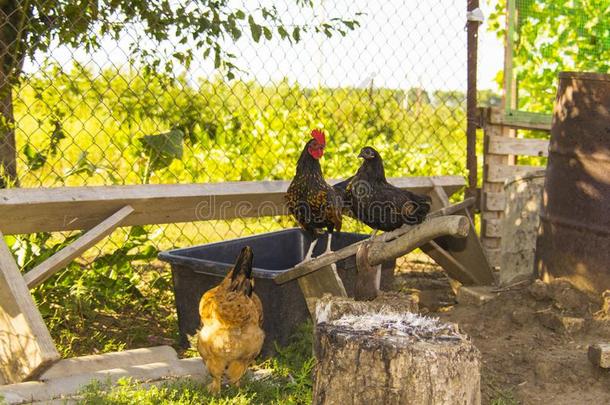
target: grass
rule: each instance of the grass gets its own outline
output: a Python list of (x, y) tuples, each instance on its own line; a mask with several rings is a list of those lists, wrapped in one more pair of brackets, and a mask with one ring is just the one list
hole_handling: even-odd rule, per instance
[(240, 388), (230, 387), (223, 387), (221, 394), (214, 396), (207, 391), (204, 382), (181, 380), (156, 385), (146, 385), (127, 379), (122, 379), (115, 385), (104, 383), (93, 383), (83, 389), (79, 403), (89, 405), (130, 404), (137, 403), (142, 405), (171, 404), (187, 405), (192, 404), (228, 405), (257, 404), (310, 404), (312, 397), (312, 375), (314, 363), (311, 352), (312, 342), (312, 323), (306, 323), (295, 333), (289, 345), (283, 348), (279, 348), (276, 356), (257, 364), (254, 368), (270, 370), (269, 377), (256, 381), (245, 378)]
[(515, 397), (513, 392), (509, 390), (505, 390), (500, 392), (498, 397), (495, 398), (491, 400), (490, 405), (517, 405), (520, 403), (519, 402)]

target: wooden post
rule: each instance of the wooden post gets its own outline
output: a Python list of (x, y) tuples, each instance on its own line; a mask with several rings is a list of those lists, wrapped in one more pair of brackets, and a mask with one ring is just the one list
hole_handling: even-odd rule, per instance
[(0, 385), (19, 382), (35, 377), (60, 358), (47, 328), (35, 304), (27, 286), (0, 231)]
[[(466, 165), (468, 172), (468, 186), (466, 195), (473, 198), (476, 194), (477, 185), (477, 168), (478, 170), (476, 151), (477, 110), (477, 59), (478, 37), (478, 30), (480, 22), (468, 17), (466, 27), (467, 25), (467, 95), (466, 99), (467, 103), (467, 112), (466, 135), (467, 141), (466, 150), (467, 154)], [(467, 0), (467, 11), (471, 12), (479, 7), (479, 0)]]
[(59, 270), (63, 268), (86, 250), (94, 245), (108, 235), (121, 224), (124, 219), (134, 211), (130, 205), (124, 207), (102, 222), (88, 231), (78, 239), (26, 273), (24, 278), (29, 288), (33, 288), (41, 284)]

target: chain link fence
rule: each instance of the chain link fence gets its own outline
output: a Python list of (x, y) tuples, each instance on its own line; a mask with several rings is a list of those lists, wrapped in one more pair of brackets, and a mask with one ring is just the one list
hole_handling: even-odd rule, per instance
[[(144, 69), (135, 64), (126, 41), (104, 38), (100, 49), (93, 52), (51, 44), (48, 50), (26, 61), (23, 75), (14, 93), (17, 181), (20, 187), (44, 187), (160, 183), (185, 183), (290, 179), (310, 128), (321, 127), (328, 132), (329, 144), (323, 167), (326, 178), (346, 177), (354, 173), (360, 163), (355, 157), (362, 146), (370, 144), (380, 149), (390, 176), (464, 174), (465, 159), (464, 111), (465, 65), (464, 4), (406, 4), (396, 0), (379, 5), (356, 3), (360, 25), (344, 37), (310, 34), (295, 45), (278, 39), (256, 42), (246, 36), (227, 47), (238, 56), (236, 63), (243, 71), (230, 81), (214, 70), (209, 59), (195, 58), (188, 71), (176, 66), (172, 71)], [(272, 220), (179, 226), (159, 247), (175, 246), (177, 236), (190, 243), (241, 235), (276, 226)], [(352, 2), (326, 2), (312, 11), (327, 15), (349, 15)], [(125, 28), (125, 35), (136, 42), (139, 26)], [(442, 12), (429, 12), (442, 7)]]
[[(15, 147), (12, 154), (3, 148), (3, 187), (44, 187), (271, 180), (292, 178), (298, 157), (312, 127), (326, 130), (328, 146), (321, 163), (326, 178), (344, 178), (354, 173), (361, 162), (355, 157), (364, 145), (374, 146), (383, 155), (387, 176), (465, 175), (466, 153), (465, 122), (466, 57), (465, 2), (407, 2), (396, 0), (381, 2), (339, 0), (318, 2), (307, 7), (289, 2), (276, 7), (283, 20), (257, 30), (247, 19), (239, 19), (234, 26), (243, 33), (238, 39), (222, 39), (222, 52), (234, 55), (232, 74), (207, 50), (193, 52), (185, 66), (184, 53), (198, 38), (182, 41), (176, 31), (158, 45), (144, 35), (142, 24), (132, 21), (120, 26), (120, 35), (98, 35), (106, 21), (87, 27), (96, 43), (62, 44), (52, 37), (33, 54), (24, 54), (20, 78), (12, 86), (12, 106)], [(151, 226), (119, 229), (65, 271), (47, 282), (57, 298), (38, 294), (39, 306), (56, 315), (61, 293), (75, 298), (91, 273), (107, 281), (107, 289), (120, 288), (116, 281), (129, 276), (138, 280), (132, 285), (153, 284), (163, 277), (133, 272), (140, 262), (149, 264), (159, 250), (242, 236), (297, 225), (291, 218), (280, 217)], [(74, 233), (29, 235), (8, 238), (21, 265), (28, 269), (76, 235)], [(324, 30), (297, 30), (303, 26), (338, 17), (354, 18), (358, 22), (329, 37)], [(97, 2), (73, 2), (66, 30), (79, 30), (79, 17)], [(237, 2), (226, 5), (253, 15), (264, 10), (250, 2)], [(167, 7), (205, 7), (196, 0), (166, 1)], [(23, 18), (53, 19), (52, 2), (32, 0), (50, 8), (49, 16), (33, 13)], [(147, 56), (159, 56), (156, 63), (144, 63), (138, 52), (149, 49)], [(4, 28), (18, 25), (5, 10)], [(91, 300), (92, 304), (115, 299), (110, 294)], [(3, 50), (12, 49), (4, 36)], [(353, 221), (347, 223), (347, 229), (357, 229)], [(12, 158), (17, 170), (8, 170)]]
[(493, 22), (498, 23), (508, 14), (508, 60), (505, 84), (507, 91), (507, 108), (519, 112), (551, 114), (557, 87), (557, 74), (562, 71), (584, 71), (606, 73), (610, 70), (610, 2), (603, 0), (577, 0), (568, 2), (557, 0), (506, 0), (497, 2), (496, 12), (491, 16)]

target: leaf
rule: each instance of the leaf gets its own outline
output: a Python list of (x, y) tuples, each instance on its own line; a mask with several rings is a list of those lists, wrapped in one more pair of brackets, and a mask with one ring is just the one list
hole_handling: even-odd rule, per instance
[(271, 40), (272, 38), (272, 31), (267, 27), (263, 27), (263, 31), (264, 35), (267, 40)]
[(64, 176), (67, 177), (80, 173), (86, 173), (90, 176), (94, 174), (98, 167), (88, 160), (88, 153), (84, 150), (80, 155), (75, 166), (65, 173)]
[(215, 52), (214, 59), (214, 68), (217, 69), (219, 68), (221, 64), (220, 49), (219, 47), (216, 47), (214, 51)]
[(295, 41), (298, 42), (300, 41), (300, 29), (298, 26), (294, 28), (293, 31), (292, 35)]
[(29, 144), (26, 144), (23, 150), (23, 152), (27, 159), (27, 164), (30, 170), (36, 170), (41, 168), (47, 161), (47, 157), (40, 152), (35, 151), (33, 147)]
[(259, 42), (262, 32), (262, 27), (255, 22), (251, 14), (248, 18), (248, 22), (250, 27), (252, 38), (253, 38), (255, 42)]
[(51, 135), (49, 149), (52, 156), (56, 156), (58, 144), (61, 140), (66, 138), (60, 121), (54, 121), (54, 129)]
[(152, 170), (169, 166), (174, 159), (181, 159), (183, 155), (183, 145), (184, 133), (180, 130), (173, 130), (166, 133), (145, 136), (138, 139), (144, 147), (144, 152), (150, 159)]
[(278, 34), (280, 35), (281, 39), (284, 39), (289, 38), (289, 35), (285, 28), (282, 26), (278, 26), (277, 31), (278, 29)]

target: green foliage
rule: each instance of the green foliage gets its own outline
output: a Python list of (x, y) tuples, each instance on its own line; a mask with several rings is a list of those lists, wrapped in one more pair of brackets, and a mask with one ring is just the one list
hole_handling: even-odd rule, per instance
[[(223, 68), (230, 80), (236, 67), (233, 62), (235, 56), (223, 49), (225, 41), (237, 41), (243, 34), (243, 25), (247, 20), (252, 38), (257, 42), (264, 36), (265, 40), (272, 40), (274, 33), (284, 40), (300, 41), (298, 33), (290, 37), (287, 33), (287, 25), (294, 26), (293, 21), (287, 21), (274, 5), (266, 6), (258, 2), (248, 9), (237, 8), (228, 0), (195, 0), (182, 2), (134, 0), (61, 0), (21, 2), (10, 0), (2, 3), (2, 12), (11, 18), (1, 35), (11, 39), (9, 54), (12, 59), (3, 61), (6, 77), (18, 78), (23, 58), (32, 56), (38, 52), (47, 52), (53, 44), (66, 45), (89, 52), (100, 48), (104, 38), (128, 40), (130, 53), (153, 70), (161, 66), (163, 60), (168, 72), (172, 70), (175, 61), (187, 68), (198, 52), (202, 52), (204, 57), (213, 59), (215, 68)], [(330, 37), (336, 33), (343, 35), (359, 26), (354, 18), (359, 14), (355, 14), (349, 18), (332, 17), (315, 24), (301, 24), (294, 27), (295, 32), (318, 32)], [(296, 4), (303, 8), (313, 8), (314, 2), (297, 0)], [(138, 27), (134, 34), (125, 35), (132, 26)], [(170, 39), (173, 45), (169, 48), (166, 44)]]
[(144, 177), (144, 183), (149, 183), (150, 175), (155, 170), (168, 167), (174, 159), (181, 159), (183, 154), (183, 146), (182, 146), (184, 135), (182, 131), (178, 130), (173, 130), (166, 133), (155, 135), (146, 135), (139, 139), (143, 146), (143, 152), (147, 157), (148, 161)]
[(216, 397), (209, 394), (202, 382), (188, 381), (169, 382), (160, 386), (145, 387), (138, 383), (125, 379), (119, 381), (117, 385), (93, 383), (84, 389), (79, 403), (96, 405), (117, 404), (131, 404), (135, 403), (155, 405), (160, 404), (219, 404), (233, 405), (250, 404), (310, 404), (312, 392), (312, 376), (314, 360), (311, 354), (312, 342), (312, 327), (309, 323), (304, 325), (293, 338), (291, 344), (280, 350), (277, 356), (260, 364), (257, 368), (270, 371), (270, 376), (262, 380), (256, 381), (246, 379), (240, 388), (224, 387), (220, 395)]
[[(518, 108), (525, 111), (551, 113), (556, 90), (558, 71), (591, 71), (605, 73), (610, 70), (610, 2), (606, 0), (581, 0), (573, 2), (567, 2), (560, 0), (516, 0), (518, 20), (513, 35), (514, 47), (513, 72), (518, 84), (519, 93)], [(502, 38), (506, 35), (503, 21), (506, 11), (506, 0), (498, 0), (494, 13), (490, 17), (490, 29), (494, 31)]]
[[(266, 87), (253, 82), (204, 80), (194, 87), (183, 78), (172, 78), (161, 73), (107, 70), (97, 73), (76, 64), (69, 72), (54, 65), (30, 77), (20, 90), (15, 105), (18, 150), (25, 157), (18, 159), (22, 185), (27, 186), (137, 184), (147, 180), (158, 183), (288, 179), (292, 177), (297, 159), (312, 127), (323, 127), (328, 133), (329, 145), (323, 163), (324, 174), (329, 178), (350, 176), (360, 164), (355, 157), (363, 145), (373, 145), (383, 154), (389, 176), (463, 174), (465, 161), (464, 110), (461, 104), (431, 103), (427, 96), (415, 105), (409, 105), (405, 91), (384, 89), (367, 90), (351, 89), (307, 89), (284, 81)], [(44, 154), (45, 160), (33, 169), (30, 149), (36, 151), (48, 148), (56, 121), (60, 123), (64, 137), (54, 143), (57, 154)], [(146, 171), (151, 162), (154, 170)]]
[[(123, 242), (113, 246), (113, 253), (101, 252), (94, 262), (75, 262), (33, 290), (34, 299), (63, 356), (80, 355), (99, 351), (104, 352), (124, 349), (126, 347), (137, 347), (170, 342), (176, 334), (172, 292), (171, 275), (164, 270), (137, 264), (144, 261), (148, 262), (155, 257), (158, 251), (154, 246), (154, 240), (159, 234), (150, 233), (142, 227), (133, 226), (123, 237)], [(11, 244), (19, 265), (27, 271), (34, 267), (78, 237), (80, 233), (74, 233), (63, 239), (45, 232), (23, 236), (7, 236), (7, 241)]]

